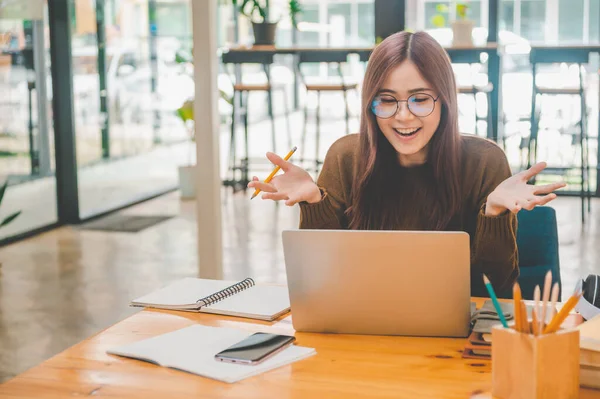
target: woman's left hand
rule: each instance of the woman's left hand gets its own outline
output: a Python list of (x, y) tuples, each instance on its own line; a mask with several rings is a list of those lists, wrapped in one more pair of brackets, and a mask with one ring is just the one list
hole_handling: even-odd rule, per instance
[(557, 197), (553, 192), (567, 185), (563, 182), (537, 186), (527, 184), (528, 181), (542, 171), (547, 166), (545, 162), (540, 162), (528, 169), (512, 176), (504, 181), (488, 196), (485, 211), (485, 215), (490, 216), (495, 216), (499, 215), (507, 210), (511, 212), (516, 213), (523, 209), (530, 210), (539, 205), (544, 205)]

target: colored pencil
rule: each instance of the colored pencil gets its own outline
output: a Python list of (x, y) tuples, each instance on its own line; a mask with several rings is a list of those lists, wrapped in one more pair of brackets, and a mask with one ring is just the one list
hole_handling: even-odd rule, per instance
[(551, 321), (544, 330), (544, 334), (552, 333), (556, 332), (564, 321), (568, 316), (571, 310), (575, 307), (579, 300), (583, 292), (578, 292), (570, 297), (569, 299), (556, 315), (555, 315)]
[(522, 324), (521, 308), (521, 304), (522, 294), (518, 282), (513, 285), (513, 299), (514, 303), (513, 305), (515, 324), (515, 330), (518, 332), (524, 332), (524, 327)]
[(484, 273), (483, 277), (484, 283), (489, 294), (493, 304), (498, 314), (500, 320), (503, 326), (503, 327), (508, 328), (508, 326), (501, 307), (499, 303), (496, 295), (490, 282), (490, 281)]

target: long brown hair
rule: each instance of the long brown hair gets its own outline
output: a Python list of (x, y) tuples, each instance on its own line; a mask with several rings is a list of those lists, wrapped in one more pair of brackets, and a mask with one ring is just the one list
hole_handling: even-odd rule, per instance
[(406, 60), (412, 61), (426, 81), (430, 83), (439, 96), (436, 106), (442, 106), (439, 126), (428, 144), (427, 163), (431, 170), (434, 190), (433, 209), (427, 210), (430, 217), (426, 227), (435, 230), (442, 230), (447, 227), (452, 217), (459, 211), (461, 203), (459, 181), (460, 151), (460, 137), (458, 129), (458, 116), (455, 79), (450, 61), (446, 52), (431, 36), (424, 32), (411, 33), (407, 32), (399, 32), (388, 37), (374, 49), (370, 57), (363, 84), (360, 130), (358, 171), (352, 189), (352, 206), (348, 208), (349, 227), (353, 229), (370, 230), (382, 230), (393, 229), (400, 217), (398, 200), (397, 196), (390, 195), (390, 187), (397, 183), (389, 179), (398, 163), (397, 153), (380, 130), (375, 117), (371, 110), (372, 101), (392, 70)]

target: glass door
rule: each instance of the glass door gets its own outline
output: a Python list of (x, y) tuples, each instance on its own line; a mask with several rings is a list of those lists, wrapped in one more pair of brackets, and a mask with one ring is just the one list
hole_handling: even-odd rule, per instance
[(73, 77), (80, 213), (82, 219), (116, 209), (178, 187), (178, 171), (180, 166), (192, 165), (195, 161), (195, 145), (185, 124), (178, 116), (177, 109), (189, 98), (193, 96), (193, 81), (187, 65), (178, 62), (177, 54), (181, 51), (191, 52), (190, 4), (188, 0), (170, 1), (144, 0), (70, 0), (74, 12), (72, 26)]
[(0, 187), (7, 185), (0, 203), (0, 223), (9, 216), (21, 212), (12, 222), (0, 227), (0, 242), (57, 223), (56, 194), (56, 180), (54, 174), (54, 148), (52, 114), (52, 97), (50, 68), (47, 5), (45, 0), (29, 0), (18, 2), (0, 3), (0, 94), (0, 178)]

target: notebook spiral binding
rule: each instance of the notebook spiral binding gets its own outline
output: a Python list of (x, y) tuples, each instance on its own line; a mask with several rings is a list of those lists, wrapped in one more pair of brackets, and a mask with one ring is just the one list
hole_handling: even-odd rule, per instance
[(255, 285), (255, 281), (251, 278), (247, 278), (233, 285), (199, 300), (198, 299), (197, 303), (203, 303), (202, 306), (207, 306), (218, 302), (230, 296), (242, 291)]

